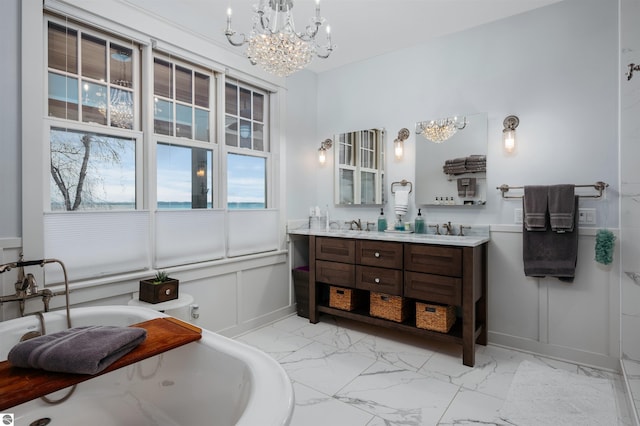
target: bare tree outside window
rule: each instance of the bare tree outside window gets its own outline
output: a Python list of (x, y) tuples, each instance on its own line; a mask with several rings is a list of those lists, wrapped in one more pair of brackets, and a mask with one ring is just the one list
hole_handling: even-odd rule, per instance
[(61, 129), (52, 129), (51, 134), (50, 162), (51, 184), (51, 210), (58, 211), (135, 209), (135, 140), (84, 132)]

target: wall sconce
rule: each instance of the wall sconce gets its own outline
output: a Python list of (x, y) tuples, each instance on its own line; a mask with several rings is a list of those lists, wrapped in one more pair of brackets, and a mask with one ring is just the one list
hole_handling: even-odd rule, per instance
[(514, 115), (510, 115), (505, 118), (503, 122), (504, 129), (503, 132), (503, 146), (505, 151), (510, 154), (513, 153), (516, 147), (516, 129), (519, 124), (519, 118)]
[(332, 140), (330, 139), (326, 139), (326, 140), (322, 142), (320, 147), (318, 150), (318, 158), (320, 165), (324, 165), (326, 161), (326, 150), (332, 147)]
[(410, 136), (410, 131), (406, 128), (402, 128), (398, 133), (397, 137), (394, 141), (394, 152), (396, 160), (402, 160), (403, 156), (404, 141)]

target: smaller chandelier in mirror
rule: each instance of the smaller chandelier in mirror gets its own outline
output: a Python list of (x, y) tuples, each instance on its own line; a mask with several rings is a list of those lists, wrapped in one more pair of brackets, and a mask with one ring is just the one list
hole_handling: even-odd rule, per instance
[(447, 140), (457, 133), (457, 131), (465, 128), (467, 123), (466, 117), (451, 117), (447, 118), (435, 120), (425, 121), (416, 123), (416, 133), (435, 143), (441, 143)]
[(295, 28), (291, 11), (293, 7), (293, 0), (260, 0), (258, 4), (254, 7), (256, 15), (253, 20), (253, 26), (249, 35), (241, 34), (235, 39), (236, 32), (231, 27), (231, 9), (227, 9), (227, 25), (224, 33), (231, 45), (236, 46), (248, 45), (246, 55), (253, 65), (259, 65), (268, 72), (282, 77), (286, 77), (296, 71), (303, 69), (310, 63), (314, 56), (325, 59), (329, 57), (334, 48), (331, 42), (330, 26), (326, 25), (326, 43), (321, 46), (318, 39), (319, 28), (326, 22), (320, 15), (319, 0), (316, 0), (315, 13), (303, 31), (297, 32)]

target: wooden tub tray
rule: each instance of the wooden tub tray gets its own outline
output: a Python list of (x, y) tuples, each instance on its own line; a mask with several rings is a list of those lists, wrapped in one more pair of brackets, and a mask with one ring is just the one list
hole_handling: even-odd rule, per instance
[(13, 366), (7, 361), (0, 362), (0, 413), (15, 406), (115, 370), (200, 339), (202, 330), (192, 325), (172, 317), (162, 317), (132, 325), (132, 327), (139, 327), (147, 330), (147, 335), (145, 340), (133, 350), (96, 375), (78, 374), (51, 372), (39, 369), (23, 368)]

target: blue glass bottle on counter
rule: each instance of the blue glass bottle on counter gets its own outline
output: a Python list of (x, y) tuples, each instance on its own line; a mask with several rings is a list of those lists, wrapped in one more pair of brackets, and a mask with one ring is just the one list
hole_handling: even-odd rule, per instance
[(425, 232), (425, 225), (423, 216), (421, 214), (421, 209), (419, 209), (415, 221), (414, 230), (416, 234), (424, 234)]
[(378, 232), (384, 232), (387, 228), (387, 222), (385, 217), (384, 214), (383, 208), (379, 209), (381, 210), (380, 215), (377, 222), (377, 228)]

